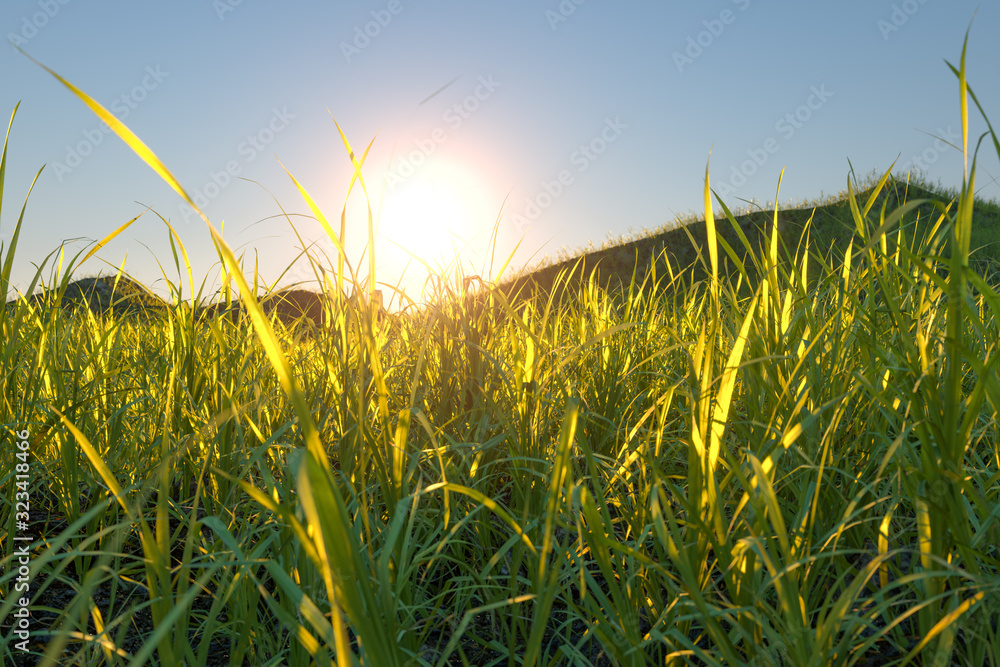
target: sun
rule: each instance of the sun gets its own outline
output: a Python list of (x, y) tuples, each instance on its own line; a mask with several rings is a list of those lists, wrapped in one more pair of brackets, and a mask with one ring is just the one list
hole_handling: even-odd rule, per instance
[(461, 277), (477, 276), (486, 281), (491, 280), (503, 195), (496, 183), (500, 180), (494, 170), (475, 157), (456, 158), (437, 155), (404, 178), (387, 179), (374, 207), (376, 220), (375, 256), (378, 268), (377, 282), (406, 292), (406, 297), (420, 301), (431, 296), (442, 283), (429, 277), (444, 278), (447, 285)]
[(425, 263), (434, 269), (451, 264), (457, 258), (467, 254), (481, 239), (484, 226), (489, 226), (485, 219), (487, 208), (481, 188), (469, 173), (455, 166), (440, 166), (428, 168), (386, 189), (379, 214), (379, 235), (415, 264)]
[(385, 199), (380, 218), (380, 231), (381, 235), (415, 258), (433, 264), (445, 260), (454, 254), (454, 244), (460, 244), (466, 232), (465, 215), (461, 201), (447, 185), (437, 183), (429, 179), (421, 180), (401, 185)]

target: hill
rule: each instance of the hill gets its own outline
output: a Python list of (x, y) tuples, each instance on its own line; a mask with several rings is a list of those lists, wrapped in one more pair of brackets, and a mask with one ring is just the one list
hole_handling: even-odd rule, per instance
[[(570, 283), (588, 280), (593, 273), (597, 282), (608, 289), (617, 290), (630, 283), (634, 269), (637, 276), (644, 276), (654, 262), (660, 274), (691, 269), (690, 282), (705, 279), (708, 257), (699, 262), (699, 250), (707, 247), (706, 221), (702, 218), (685, 225), (652, 232), (645, 236), (528, 270), (501, 284), (507, 294), (523, 294), (550, 290), (559, 275), (572, 272)], [(856, 234), (848, 193), (844, 193), (797, 208), (777, 211), (779, 237), (784, 247), (794, 252), (808, 227), (809, 247), (827, 256), (831, 251), (842, 259), (849, 242)], [(981, 273), (994, 272), (1000, 263), (1000, 206), (997, 202), (976, 200), (972, 248), (972, 262)], [(956, 194), (920, 181), (908, 185), (889, 180), (867, 216), (873, 229), (877, 227), (883, 205), (886, 216), (902, 204), (920, 199), (933, 199), (949, 203)], [(775, 216), (774, 208), (734, 212), (734, 219), (753, 249), (767, 246)], [(903, 217), (907, 238), (923, 233), (938, 217), (932, 204), (924, 203)], [(721, 212), (715, 212), (717, 235), (729, 245), (742, 263), (747, 261), (747, 250), (733, 225)], [(733, 275), (738, 267), (720, 247), (719, 254), (720, 273)], [(874, 183), (865, 183), (856, 198), (862, 208), (874, 189)]]

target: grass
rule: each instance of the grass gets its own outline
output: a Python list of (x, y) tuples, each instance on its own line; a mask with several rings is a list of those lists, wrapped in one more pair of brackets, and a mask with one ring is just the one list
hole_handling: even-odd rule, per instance
[[(998, 291), (975, 270), (975, 234), (995, 223), (996, 208), (974, 201), (976, 158), (972, 157), (961, 190), (946, 199), (881, 177), (828, 212), (841, 226), (798, 212), (756, 212), (738, 220), (705, 186), (706, 220), (682, 240), (606, 272), (558, 267), (524, 281), (467, 292), (472, 276), (441, 276), (439, 298), (396, 318), (379, 318), (374, 275), (356, 276), (344, 252), (344, 213), (338, 232), (298, 182), (300, 193), (339, 251), (334, 259), (305, 256), (325, 292), (359, 297), (324, 301), (321, 336), (299, 335), (316, 323), (284, 321), (262, 306), (268, 292), (242, 266), (208, 220), (228, 285), (236, 286), (246, 318), (200, 318), (189, 303), (202, 300), (180, 239), (168, 224), (177, 279), (155, 317), (60, 307), (79, 256), (62, 266), (39, 298), (18, 301), (1, 314), (4, 447), (0, 450), (3, 664), (90, 665), (400, 665), (409, 664), (1000, 665), (1000, 526)], [(61, 80), (193, 206), (182, 187), (136, 136), (81, 91)], [(6, 630), (18, 623), (19, 537), (30, 537), (30, 640)], [(6, 292), (23, 213), (3, 257), (0, 286)], [(964, 49), (958, 69), (963, 128), (968, 128)], [(340, 133), (362, 190), (364, 159)], [(14, 504), (31, 496), (25, 528)]]

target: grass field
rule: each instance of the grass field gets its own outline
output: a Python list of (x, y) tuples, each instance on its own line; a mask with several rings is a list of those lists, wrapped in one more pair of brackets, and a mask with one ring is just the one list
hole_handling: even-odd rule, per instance
[[(730, 213), (705, 184), (705, 221), (675, 233), (495, 286), (461, 274), (442, 276), (432, 304), (383, 318), (373, 302), (375, 276), (356, 276), (342, 252), (329, 267), (309, 256), (319, 288), (363, 298), (327, 300), (322, 321), (282, 322), (260, 307), (264, 292), (207, 220), (230, 286), (237, 288), (246, 318), (198, 317), (190, 299), (209, 299), (192, 276), (182, 241), (170, 227), (176, 278), (162, 307), (100, 311), (84, 304), (60, 309), (75, 263), (62, 264), (41, 298), (20, 300), (3, 310), (0, 489), (2, 663), (13, 665), (663, 665), (1000, 665), (1000, 328), (995, 259), (1000, 231), (996, 203), (975, 201), (976, 154), (969, 149), (964, 50), (958, 78), (968, 168), (960, 192), (939, 193), (884, 176), (818, 211)], [(63, 81), (184, 198), (191, 201), (164, 165), (118, 119)], [(344, 248), (344, 216), (338, 232), (300, 186), (303, 198), (338, 248)], [(0, 288), (7, 289), (23, 214), (3, 255)], [(342, 138), (360, 179), (363, 161)], [(1000, 154), (1000, 143), (991, 131), (983, 144)], [(119, 275), (127, 296), (143, 291)]]

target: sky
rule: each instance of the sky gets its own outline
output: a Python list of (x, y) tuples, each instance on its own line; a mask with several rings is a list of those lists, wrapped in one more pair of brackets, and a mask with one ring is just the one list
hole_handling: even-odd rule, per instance
[[(944, 61), (957, 64), (969, 25), (968, 78), (986, 112), (999, 122), (1000, 3), (962, 0), (846, 0), (839, 2), (720, 0), (701, 2), (578, 0), (359, 0), (343, 3), (314, 0), (174, 0), (168, 3), (111, 0), (2, 0), (0, 30), (9, 46), (0, 50), (0, 111), (8, 118), (20, 101), (10, 134), (0, 224), (5, 253), (32, 181), (44, 164), (26, 205), (9, 295), (26, 288), (42, 261), (45, 282), (73, 257), (141, 213), (137, 221), (74, 271), (74, 279), (124, 270), (163, 296), (178, 282), (190, 296), (183, 262), (178, 273), (165, 219), (175, 228), (191, 260), (196, 287), (218, 288), (221, 266), (205, 222), (80, 101), (30, 58), (37, 59), (101, 103), (152, 148), (242, 260), (245, 274), (283, 286), (315, 279), (300, 253), (304, 243), (329, 267), (336, 264), (336, 250), (295, 185), (294, 176), (337, 230), (345, 205), (347, 259), (361, 277), (367, 277), (368, 205), (375, 219), (375, 282), (401, 287), (416, 300), (428, 286), (426, 268), (493, 279), (508, 256), (511, 270), (667, 225), (702, 209), (706, 164), (713, 186), (731, 208), (776, 201), (787, 208), (843, 191), (851, 174), (918, 172), (932, 182), (957, 188), (963, 176), (958, 82)], [(992, 149), (981, 153), (977, 182), (981, 197), (1000, 199), (998, 156)], [(373, 142), (363, 168), (366, 190), (347, 191), (354, 171), (337, 124), (359, 156)], [(987, 127), (971, 107), (970, 145)]]

